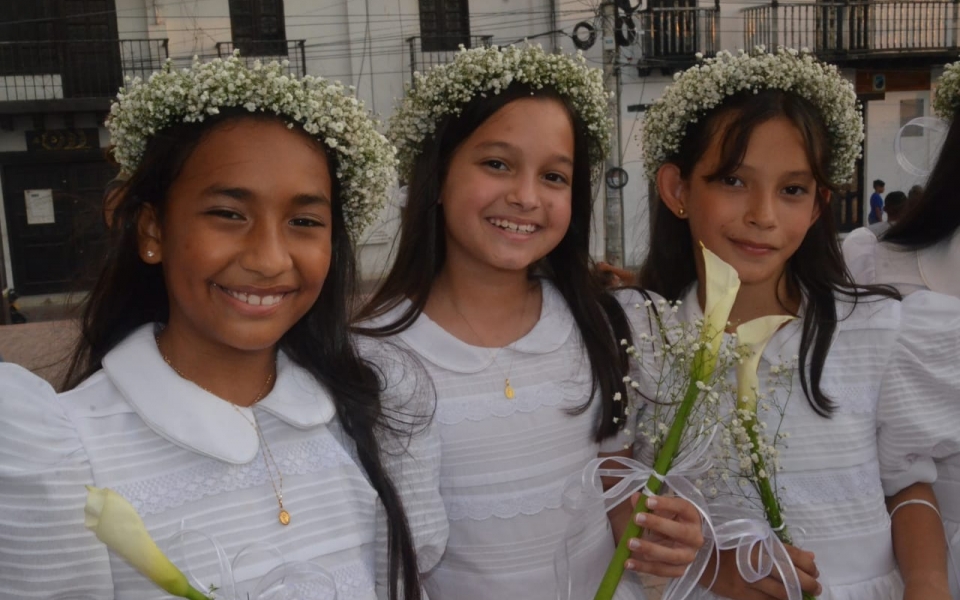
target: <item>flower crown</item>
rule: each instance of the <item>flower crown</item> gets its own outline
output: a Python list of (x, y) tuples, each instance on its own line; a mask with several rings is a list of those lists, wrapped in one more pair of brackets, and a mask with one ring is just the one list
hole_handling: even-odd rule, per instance
[(843, 78), (835, 66), (818, 61), (806, 50), (799, 51), (780, 47), (774, 53), (766, 53), (764, 46), (757, 46), (751, 54), (741, 51), (736, 55), (723, 51), (676, 75), (675, 80), (658, 100), (648, 109), (642, 134), (645, 168), (648, 178), (654, 179), (660, 166), (677, 153), (689, 123), (695, 122), (730, 96), (747, 89), (756, 93), (762, 90), (775, 89), (794, 93), (811, 102), (818, 110), (826, 125), (834, 155), (829, 174), (832, 184), (839, 185), (852, 179), (864, 136), (862, 113), (852, 84)]
[(406, 96), (390, 120), (388, 136), (398, 147), (401, 175), (410, 176), (416, 158), (442, 118), (448, 115), (459, 115), (465, 106), (478, 95), (498, 94), (516, 81), (536, 89), (550, 87), (569, 102), (587, 126), (591, 143), (590, 160), (594, 169), (602, 164), (610, 143), (611, 122), (607, 114), (608, 95), (604, 89), (602, 73), (599, 69), (589, 68), (580, 52), (574, 56), (547, 53), (538, 44), (500, 48), (495, 46), (466, 49), (462, 46), (452, 62), (434, 67), (425, 74), (415, 73), (413, 85), (408, 89)]
[(939, 79), (933, 102), (933, 108), (936, 115), (942, 119), (950, 122), (953, 118), (955, 113), (960, 107), (960, 61), (949, 64), (945, 67), (944, 72)]
[(352, 238), (357, 239), (365, 228), (375, 219), (384, 201), (387, 189), (395, 179), (396, 155), (393, 146), (376, 129), (376, 125), (349, 89), (339, 83), (308, 75), (302, 78), (288, 76), (284, 70), (285, 64), (255, 62), (252, 67), (246, 67), (235, 52), (233, 56), (204, 63), (195, 57), (191, 68), (176, 70), (169, 60), (145, 82), (136, 77), (121, 89), (106, 121), (111, 136), (113, 157), (124, 172), (132, 173), (141, 161), (149, 139), (158, 132), (177, 123), (200, 122), (226, 108), (242, 107), (251, 112), (269, 112), (297, 123), (308, 133), (320, 141), (335, 155), (345, 224)]

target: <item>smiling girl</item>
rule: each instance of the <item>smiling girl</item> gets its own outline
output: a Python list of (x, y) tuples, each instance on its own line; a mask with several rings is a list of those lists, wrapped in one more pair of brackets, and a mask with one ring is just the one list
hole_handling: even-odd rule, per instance
[[(161, 592), (84, 530), (85, 484), (111, 488), (133, 503), (153, 537), (168, 549), (182, 544), (177, 565), (231, 597), (248, 598), (277, 569), (321, 568), (334, 580), (338, 599), (421, 598), (418, 571), (432, 566), (442, 550), (447, 527), (435, 480), (436, 440), (423, 422), (432, 409), (421, 395), (392, 359), (373, 363), (361, 357), (345, 323), (354, 269), (351, 241), (375, 213), (392, 175), (394, 153), (355, 100), (339, 85), (312, 78), (287, 78), (278, 64), (248, 69), (236, 57), (177, 71), (170, 68), (123, 91), (109, 118), (114, 157), (129, 176), (112, 206), (111, 247), (83, 315), (83, 332), (62, 395), (17, 366), (4, 365), (0, 378), (0, 555), (4, 592), (19, 597), (154, 598)], [(334, 591), (312, 580), (289, 590), (298, 598), (331, 598)], [(339, 126), (324, 117), (331, 112), (343, 114)], [(388, 453), (403, 443), (408, 453)]]
[[(790, 549), (805, 591), (833, 599), (855, 600), (948, 599), (943, 531), (935, 512), (917, 500), (932, 499), (930, 488), (938, 444), (955, 444), (960, 432), (960, 373), (954, 366), (960, 347), (960, 301), (920, 292), (901, 302), (893, 289), (854, 285), (844, 267), (829, 206), (830, 191), (851, 177), (862, 137), (862, 121), (853, 88), (836, 70), (804, 54), (781, 49), (776, 52), (718, 56), (683, 73), (647, 113), (644, 143), (647, 173), (655, 179), (662, 204), (656, 208), (648, 255), (638, 283), (672, 300), (683, 300), (681, 316), (691, 321), (702, 317), (705, 284), (700, 242), (736, 269), (742, 284), (729, 318), (733, 326), (768, 314), (797, 316), (775, 334), (764, 353), (760, 372), (794, 356), (800, 360), (781, 427), (791, 438), (781, 450), (782, 471), (776, 478), (787, 524), (807, 552)], [(783, 585), (772, 576), (749, 584), (738, 575), (732, 550), (721, 556), (722, 573), (713, 590), (719, 596), (749, 600), (787, 597)], [(717, 504), (746, 504), (763, 521), (763, 511), (742, 499), (744, 490), (725, 477), (713, 482)], [(773, 407), (760, 411), (760, 420), (776, 431), (780, 416)], [(763, 387), (774, 403), (786, 402), (785, 391)], [(728, 467), (738, 473), (736, 458)]]
[[(601, 73), (566, 55), (544, 53), (539, 47), (478, 48), (461, 52), (454, 61), (419, 78), (393, 119), (390, 130), (401, 155), (401, 175), (410, 184), (395, 264), (363, 313), (364, 328), (411, 349), (423, 362), (438, 392), (437, 419), (442, 439), (441, 490), (450, 522), (450, 539), (441, 563), (425, 578), (431, 598), (467, 600), (494, 598), (555, 599), (568, 583), (555, 577), (554, 558), (572, 518), (563, 503), (563, 485), (602, 450), (622, 452), (630, 433), (622, 429), (626, 393), (622, 379), (627, 370), (617, 340), (631, 337), (630, 327), (647, 327), (647, 323), (629, 323), (621, 304), (643, 301), (636, 292), (616, 299), (591, 275), (589, 247), (592, 208), (591, 171), (602, 163), (610, 136)], [(630, 568), (674, 576), (681, 574), (702, 542), (698, 520), (690, 504), (673, 498), (660, 498), (659, 515), (650, 515), (649, 528), (673, 538), (676, 544), (637, 540)], [(569, 539), (572, 599), (592, 597), (613, 552), (615, 538), (601, 505), (577, 517), (582, 533)]]

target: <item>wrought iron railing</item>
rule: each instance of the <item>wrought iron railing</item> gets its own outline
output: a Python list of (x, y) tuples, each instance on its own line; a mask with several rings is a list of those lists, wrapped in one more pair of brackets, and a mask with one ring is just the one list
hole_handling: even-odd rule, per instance
[(719, 48), (720, 24), (720, 7), (657, 7), (639, 11), (633, 15), (639, 22), (640, 42), (642, 50), (641, 64), (653, 65), (658, 64), (683, 63), (692, 61), (697, 53), (708, 55), (715, 54)]
[(792, 3), (773, 0), (770, 4), (743, 9), (745, 47), (749, 48), (761, 44), (771, 48), (781, 45), (796, 48), (808, 48), (829, 58), (867, 56), (873, 54), (913, 54), (939, 52), (957, 49), (958, 3), (954, 0), (893, 0), (817, 2)]
[[(470, 48), (474, 47), (491, 46), (493, 38), (491, 34), (480, 36), (415, 36), (407, 38), (407, 42), (409, 54), (410, 82), (414, 72), (422, 72), (434, 66), (450, 62), (461, 45)], [(445, 48), (439, 51), (432, 48)]]
[(305, 76), (306, 72), (305, 40), (236, 40), (216, 43), (216, 52), (218, 57), (227, 57), (237, 50), (246, 63), (251, 64), (256, 60), (266, 61), (275, 60), (279, 62), (288, 61), (287, 68), (288, 73), (292, 75)]
[(70, 99), (107, 98), (115, 96), (125, 77), (143, 77), (160, 68), (168, 56), (168, 39), (127, 39), (123, 40), (90, 40), (11, 42), (0, 42), (0, 102)]

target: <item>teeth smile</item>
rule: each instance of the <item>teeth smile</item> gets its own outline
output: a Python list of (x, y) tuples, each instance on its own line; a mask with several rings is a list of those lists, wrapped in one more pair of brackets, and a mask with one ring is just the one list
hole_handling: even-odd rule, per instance
[(537, 230), (537, 225), (531, 224), (520, 224), (510, 221), (502, 219), (493, 218), (488, 221), (494, 225), (502, 229), (514, 232), (527, 233), (532, 233)]
[(271, 295), (261, 296), (253, 294), (246, 294), (221, 287), (221, 289), (234, 298), (240, 301), (253, 306), (271, 306), (279, 303), (286, 294)]

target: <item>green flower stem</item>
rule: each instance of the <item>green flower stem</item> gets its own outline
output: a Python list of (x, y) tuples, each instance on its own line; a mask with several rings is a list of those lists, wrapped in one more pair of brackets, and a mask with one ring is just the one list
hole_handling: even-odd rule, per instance
[[(678, 451), (689, 416), (702, 391), (696, 386), (700, 378), (694, 378), (689, 385), (662, 447), (657, 456), (654, 465), (654, 472), (662, 476), (667, 474)], [(611, 600), (625, 571), (625, 564), (631, 553), (628, 544), (630, 539), (642, 535), (643, 529), (631, 518), (621, 538), (593, 600)], [(652, 474), (645, 487), (653, 494), (658, 494), (663, 482)], [(648, 512), (646, 501), (648, 496), (644, 494), (637, 503), (633, 515)], [(701, 365), (703, 360), (702, 352), (697, 355)]]
[(190, 600), (210, 600), (212, 598), (200, 592), (191, 586), (187, 591), (184, 597)]
[[(752, 463), (758, 490), (767, 520), (780, 540), (785, 544), (793, 545), (792, 539), (786, 526), (783, 521), (782, 512), (776, 495), (772, 487), (764, 459), (758, 452), (758, 460)], [(754, 449), (760, 449), (758, 434), (755, 430), (757, 420), (755, 414), (743, 419), (743, 425), (746, 429), (748, 437)], [(804, 593), (803, 600), (816, 600), (814, 596)]]

